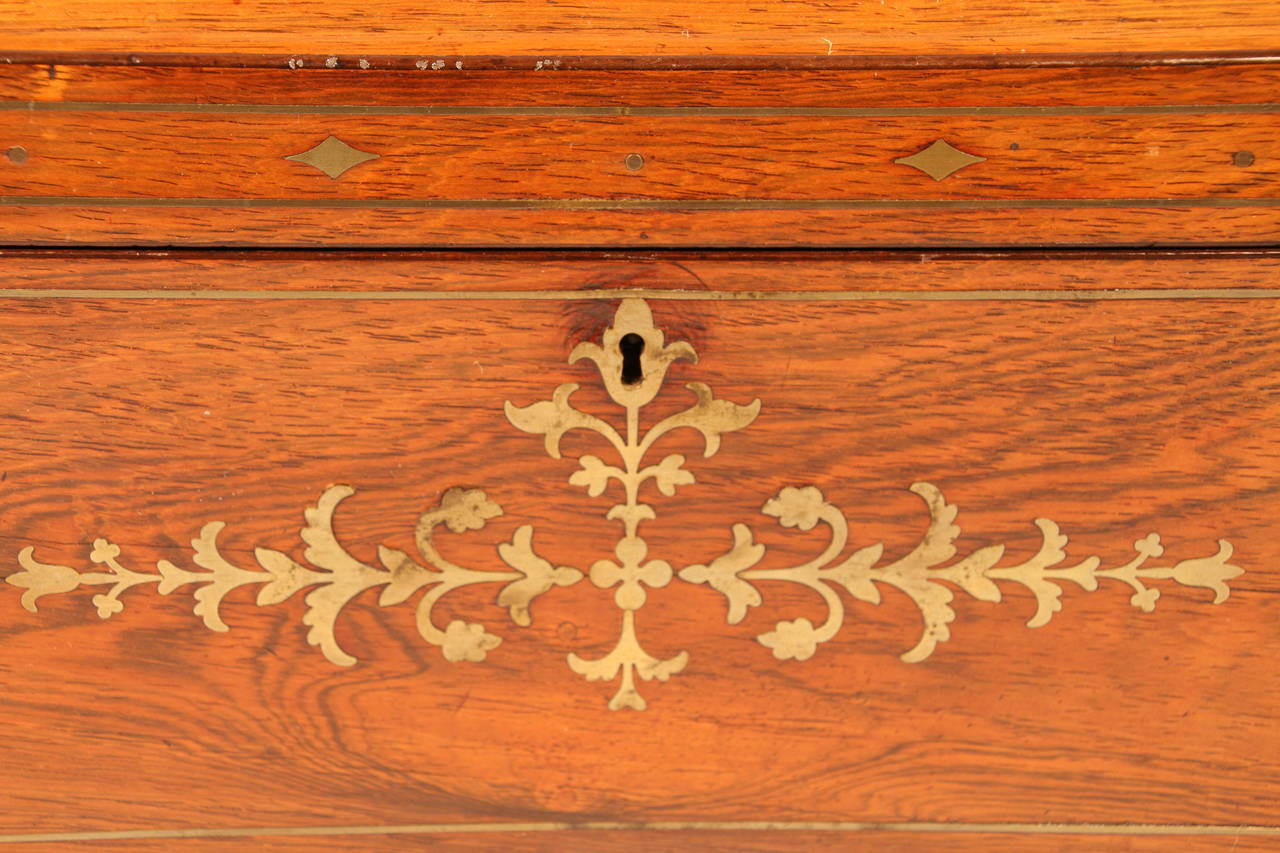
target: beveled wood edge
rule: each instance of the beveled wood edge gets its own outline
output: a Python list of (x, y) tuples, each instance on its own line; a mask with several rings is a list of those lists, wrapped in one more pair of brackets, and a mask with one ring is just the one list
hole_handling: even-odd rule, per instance
[(345, 69), (370, 70), (415, 70), (426, 56), (432, 62), (442, 62), (441, 70), (490, 71), (665, 71), (732, 70), (754, 71), (817, 70), (969, 69), (1091, 67), (1136, 67), (1201, 65), (1280, 64), (1280, 46), (1270, 49), (1189, 52), (956, 54), (944, 55), (843, 55), (817, 56), (795, 55), (732, 55), (710, 56), (682, 55), (521, 55), (517, 56), (420, 54), (411, 56), (399, 55), (120, 52), (0, 51), (0, 64), (283, 69), (298, 71)]
[(852, 834), (871, 832), (891, 832), (908, 834), (975, 833), (1022, 835), (1113, 835), (1153, 837), (1224, 836), (1280, 837), (1280, 826), (1243, 825), (1155, 824), (884, 822), (837, 821), (817, 822), (781, 821), (623, 821), (547, 822), (506, 822), (327, 826), (142, 829), (138, 830), (0, 834), (0, 844), (19, 843), (117, 841), (121, 840), (322, 836), (404, 835), (536, 833), (595, 831), (639, 831), (659, 833), (693, 833), (717, 831), (825, 831)]
[(545, 264), (672, 265), (701, 262), (755, 266), (806, 264), (831, 268), (882, 265), (1050, 264), (1068, 266), (1081, 262), (1128, 263), (1192, 262), (1275, 263), (1280, 260), (1280, 248), (1166, 249), (1045, 248), (913, 250), (877, 249), (651, 249), (494, 249), (204, 248), (0, 247), (0, 299), (49, 300), (158, 300), (213, 301), (238, 300), (421, 301), (608, 301), (632, 297), (665, 301), (849, 302), (992, 301), (1092, 302), (1129, 300), (1280, 299), (1280, 282), (1251, 281), (1240, 286), (1219, 286), (1220, 277), (1211, 279), (1211, 286), (1154, 287), (1128, 280), (1108, 288), (1066, 286), (932, 289), (894, 288), (740, 288), (708, 286), (699, 276), (697, 287), (587, 283), (580, 287), (440, 289), (424, 286), (307, 288), (263, 286), (248, 288), (219, 285), (208, 287), (85, 286), (46, 285), (28, 278), (24, 264), (44, 265), (95, 262), (130, 265), (282, 263), (405, 264), (454, 268), (463, 275), (474, 265), (516, 266)]
[[(914, 302), (1027, 301), (1048, 302), (1264, 300), (1280, 299), (1280, 247), (1216, 248), (948, 248), (944, 250), (829, 250), (825, 247), (743, 251), (738, 248), (656, 248), (652, 250), (547, 248), (447, 248), (306, 248), (178, 247), (168, 248), (71, 246), (63, 247), (0, 247), (0, 300), (225, 301), (229, 300), (402, 301), (612, 301), (633, 296), (661, 301), (718, 302)], [(1149, 271), (1146, 275), (1125, 274), (1102, 287), (1099, 280), (1053, 279), (1022, 287), (983, 287), (984, 280), (965, 278), (964, 269), (999, 269), (1006, 264), (1013, 269), (1071, 268), (1091, 263), (1096, 276), (1111, 268)], [(625, 269), (629, 265), (681, 271), (675, 278), (642, 283), (625, 276), (613, 284), (595, 274), (577, 280), (572, 274), (538, 286), (494, 286), (493, 272), (551, 264), (568, 271), (580, 266), (583, 273)], [(259, 264), (274, 272), (248, 288), (240, 278), (187, 279), (159, 285), (111, 279), (96, 287), (82, 275), (99, 264), (109, 265), (114, 274), (161, 269), (230, 269)], [(850, 273), (849, 283), (832, 286), (828, 279), (807, 286), (798, 278), (795, 287), (722, 278), (737, 269), (748, 275), (776, 266), (800, 266), (829, 276)], [(322, 274), (323, 286), (298, 286), (298, 270), (276, 281), (281, 265), (323, 270), (331, 262), (374, 274), (385, 263), (391, 279), (365, 287), (364, 278), (339, 283)], [(932, 283), (905, 282), (900, 288), (892, 277), (871, 284), (859, 276), (859, 269), (894, 268), (912, 270), (932, 269)], [(1207, 273), (1178, 282), (1152, 282), (1151, 270), (1169, 271), (1165, 263), (1208, 267)], [(479, 270), (487, 270), (480, 287), (440, 287), (439, 276), (465, 278)], [(702, 263), (719, 270), (718, 277), (707, 278), (695, 268)], [(420, 263), (421, 280), (411, 273)]]

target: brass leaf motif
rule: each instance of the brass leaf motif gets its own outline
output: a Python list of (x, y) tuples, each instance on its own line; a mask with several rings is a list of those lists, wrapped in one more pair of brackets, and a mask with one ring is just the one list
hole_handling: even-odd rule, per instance
[(505, 583), (518, 589), (505, 595), (513, 600), (512, 615), (518, 625), (532, 600), (554, 584), (574, 581), (561, 570), (499, 572), (470, 570), (451, 563), (438, 552), (434, 539), (440, 525), (456, 533), (483, 528), (486, 520), (502, 514), (499, 507), (478, 490), (446, 490), (438, 507), (421, 515), (415, 534), (425, 565), (405, 553), (380, 546), (381, 567), (360, 562), (340, 544), (332, 528), (335, 509), (356, 490), (344, 485), (333, 485), (305, 513), (306, 525), (301, 531), (308, 567), (279, 552), (261, 547), (254, 552), (261, 570), (243, 569), (232, 564), (219, 553), (216, 538), (225, 526), (222, 522), (207, 523), (192, 544), (195, 564), (206, 571), (183, 570), (165, 560), (158, 562), (156, 574), (130, 570), (119, 563), (120, 547), (102, 538), (95, 541), (89, 559), (110, 569), (106, 572), (79, 572), (69, 567), (37, 562), (30, 546), (20, 551), (19, 562), (24, 571), (8, 576), (7, 583), (26, 590), (21, 599), (23, 606), (34, 612), (40, 596), (73, 591), (80, 586), (110, 586), (108, 592), (92, 597), (99, 616), (104, 619), (124, 610), (119, 595), (134, 586), (155, 583), (160, 594), (170, 594), (181, 586), (196, 585), (194, 611), (212, 631), (228, 631), (218, 611), (227, 593), (244, 585), (261, 584), (257, 605), (278, 604), (306, 587), (304, 624), (309, 626), (308, 643), (319, 647), (329, 662), (348, 667), (357, 661), (336, 642), (335, 627), (342, 609), (361, 592), (379, 586), (385, 587), (378, 603), (385, 606), (401, 603), (422, 589), (429, 588), (418, 605), (417, 626), (424, 640), (439, 647), (447, 661), (479, 661), (501, 641), (482, 626), (455, 620), (442, 629), (432, 620), (432, 609), (442, 596), (458, 588), (477, 583)]
[(1092, 592), (1103, 579), (1128, 585), (1132, 606), (1152, 612), (1161, 592), (1148, 582), (1162, 580), (1213, 591), (1215, 604), (1229, 597), (1228, 581), (1242, 574), (1229, 543), (1219, 539), (1217, 554), (1154, 567), (1165, 549), (1155, 532), (1135, 541), (1133, 559), (1109, 569), (1094, 555), (1065, 566), (1067, 538), (1051, 519), (1034, 519), (1043, 540), (1035, 555), (1019, 564), (1001, 567), (1004, 545), (985, 545), (957, 559), (958, 512), (934, 485), (921, 482), (910, 487), (926, 504), (930, 526), (911, 553), (882, 566), (884, 546), (875, 542), (849, 551), (848, 519), (815, 485), (784, 487), (761, 508), (784, 527), (806, 532), (823, 525), (830, 538), (817, 556), (793, 566), (768, 567), (766, 550), (747, 523), (731, 525), (732, 547), (709, 562), (675, 570), (667, 560), (651, 556), (639, 525), (658, 516), (654, 506), (640, 498), (646, 484), (664, 498), (696, 482), (682, 454), (670, 454), (653, 463), (648, 456), (665, 434), (684, 427), (700, 432), (706, 457), (719, 452), (722, 435), (750, 426), (760, 411), (759, 399), (745, 405), (717, 399), (706, 383), (687, 383), (694, 402), (641, 431), (641, 412), (660, 392), (675, 361), (698, 362), (688, 342), (667, 342), (643, 299), (624, 298), (600, 342), (578, 343), (568, 361), (591, 361), (621, 418), (606, 419), (577, 409), (570, 398), (580, 385), (561, 383), (547, 399), (522, 406), (506, 402), (508, 422), (524, 432), (543, 436), (546, 454), (560, 460), (562, 436), (574, 429), (595, 435), (610, 453), (581, 455), (567, 481), (597, 498), (616, 488), (622, 498), (604, 512), (622, 528), (610, 555), (601, 555), (587, 570), (556, 564), (536, 553), (533, 525), (520, 525), (510, 540), (495, 547), (502, 569), (470, 570), (447, 560), (436, 546), (441, 528), (460, 535), (480, 530), (503, 510), (480, 489), (451, 488), (418, 520), (413, 533), (419, 557), (379, 545), (377, 565), (358, 560), (340, 543), (333, 525), (336, 508), (356, 491), (348, 485), (331, 485), (305, 513), (303, 562), (275, 549), (256, 548), (257, 569), (236, 567), (221, 554), (216, 540), (226, 524), (209, 521), (192, 541), (191, 570), (161, 559), (154, 572), (136, 571), (121, 563), (121, 548), (104, 538), (94, 540), (88, 556), (96, 571), (38, 562), (30, 545), (17, 554), (22, 570), (5, 578), (9, 585), (22, 589), (21, 604), (33, 613), (41, 596), (70, 593), (81, 587), (103, 587), (91, 600), (101, 619), (123, 611), (122, 593), (152, 583), (163, 596), (192, 586), (195, 614), (213, 631), (228, 631), (219, 611), (224, 598), (238, 587), (258, 585), (257, 606), (276, 605), (305, 590), (307, 638), (332, 663), (348, 667), (357, 661), (338, 644), (334, 630), (343, 609), (363, 591), (381, 587), (378, 606), (397, 606), (420, 594), (416, 619), (419, 634), (450, 662), (480, 662), (502, 642), (483, 625), (455, 619), (442, 626), (433, 619), (433, 606), (453, 590), (476, 584), (501, 584), (495, 599), (516, 626), (532, 625), (531, 605), (540, 595), (587, 580), (602, 590), (612, 590), (621, 626), (612, 650), (596, 660), (569, 654), (568, 667), (588, 680), (618, 681), (609, 709), (645, 709), (637, 681), (666, 681), (688, 667), (687, 650), (662, 660), (643, 649), (637, 619), (652, 591), (668, 587), (674, 579), (709, 586), (726, 598), (728, 624), (738, 624), (766, 601), (758, 584), (789, 583), (810, 588), (826, 606), (826, 616), (817, 626), (808, 618), (783, 619), (755, 638), (779, 660), (806, 660), (843, 628), (846, 612), (841, 590), (857, 602), (880, 604), (883, 589), (896, 590), (916, 604), (923, 622), (920, 640), (900, 657), (911, 664), (925, 660), (950, 636), (956, 590), (982, 602), (1000, 603), (1003, 584), (1018, 584), (1032, 593), (1037, 604), (1027, 627), (1044, 626), (1061, 607), (1065, 581)]
[(1035, 596), (1037, 608), (1027, 623), (1029, 628), (1044, 626), (1061, 607), (1062, 581), (1070, 581), (1089, 592), (1097, 589), (1099, 579), (1119, 580), (1133, 588), (1132, 606), (1150, 613), (1160, 592), (1145, 585), (1145, 580), (1170, 579), (1183, 585), (1208, 588), (1215, 592), (1214, 603), (1221, 603), (1229, 593), (1225, 582), (1242, 574), (1244, 570), (1227, 562), (1233, 553), (1229, 543), (1221, 539), (1215, 556), (1183, 561), (1170, 568), (1146, 567), (1147, 560), (1163, 556), (1159, 535), (1152, 533), (1134, 543), (1136, 557), (1116, 569), (1101, 569), (1098, 557), (1089, 557), (1071, 566), (1061, 568), (1068, 539), (1051, 519), (1035, 519), (1043, 540), (1038, 552), (1024, 563), (997, 569), (1005, 547), (998, 545), (982, 547), (954, 563), (957, 507), (947, 503), (940, 491), (929, 483), (915, 483), (910, 489), (925, 500), (930, 517), (929, 527), (918, 546), (903, 558), (881, 567), (882, 544), (866, 546), (841, 559), (849, 538), (848, 520), (814, 487), (786, 488), (764, 505), (763, 513), (776, 517), (782, 526), (807, 531), (822, 523), (831, 530), (831, 539), (819, 556), (798, 565), (779, 569), (752, 569), (753, 561), (727, 565), (717, 572), (699, 565), (682, 571), (681, 578), (693, 583), (708, 583), (729, 601), (729, 623), (739, 622), (747, 604), (758, 604), (762, 600), (751, 581), (780, 581), (804, 585), (822, 597), (828, 616), (818, 627), (806, 618), (779, 621), (773, 630), (756, 637), (779, 660), (805, 660), (812, 656), (820, 644), (833, 638), (842, 626), (846, 609), (834, 586), (843, 587), (853, 598), (876, 605), (881, 601), (878, 584), (895, 588), (915, 602), (924, 622), (918, 645), (900, 655), (903, 662), (916, 663), (930, 657), (938, 643), (949, 640), (954, 586), (980, 601), (1001, 602), (1002, 594), (996, 580), (1021, 584)]
[(334, 136), (330, 135), (324, 140), (306, 151), (284, 157), (284, 159), (303, 163), (318, 169), (334, 181), (351, 168), (365, 162), (379, 158), (381, 155), (363, 151), (353, 147)]
[(910, 166), (923, 172), (936, 181), (941, 181), (963, 168), (986, 160), (986, 158), (969, 154), (958, 149), (942, 139), (938, 139), (922, 150), (911, 155), (895, 159), (895, 163)]
[[(663, 332), (654, 326), (651, 311), (643, 299), (624, 299), (600, 344), (580, 343), (572, 350), (569, 361), (592, 360), (612, 401), (626, 412), (624, 430), (576, 409), (569, 399), (578, 386), (570, 382), (556, 387), (551, 399), (520, 407), (508, 401), (505, 409), (510, 422), (523, 431), (544, 436), (546, 453), (560, 459), (559, 441), (566, 432), (577, 429), (597, 433), (616, 454), (618, 464), (609, 464), (593, 454), (579, 458), (580, 469), (570, 476), (569, 483), (587, 488), (589, 496), (601, 496), (613, 481), (622, 489), (625, 501), (610, 508), (605, 516), (622, 524), (622, 534), (614, 549), (614, 559), (603, 558), (592, 564), (587, 577), (600, 589), (615, 589), (614, 602), (622, 612), (621, 632), (613, 650), (601, 659), (585, 660), (574, 654), (569, 655), (569, 667), (589, 680), (619, 680), (619, 686), (608, 707), (642, 710), (647, 706), (636, 685), (636, 679), (665, 681), (685, 668), (690, 657), (684, 650), (664, 661), (645, 652), (637, 635), (636, 614), (647, 601), (647, 590), (666, 587), (675, 575), (668, 561), (648, 558), (648, 545), (638, 533), (640, 523), (656, 518), (655, 508), (639, 499), (640, 487), (651, 480), (662, 495), (671, 496), (679, 486), (695, 483), (694, 474), (683, 468), (685, 457), (671, 454), (655, 465), (643, 464), (647, 454), (664, 434), (686, 426), (702, 433), (708, 458), (718, 450), (721, 434), (749, 426), (760, 410), (759, 399), (745, 406), (717, 399), (705, 383), (689, 383), (696, 400), (687, 410), (666, 417), (641, 434), (640, 411), (659, 393), (671, 364), (678, 360), (697, 361), (696, 351), (686, 342), (667, 343)], [(630, 341), (635, 350), (634, 363), (629, 369), (623, 344)]]

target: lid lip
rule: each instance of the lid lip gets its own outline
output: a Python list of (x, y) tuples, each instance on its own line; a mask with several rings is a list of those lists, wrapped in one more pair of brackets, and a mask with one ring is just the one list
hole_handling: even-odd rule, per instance
[(1025, 69), (1029, 68), (1257, 65), (1280, 65), (1280, 46), (1269, 50), (1173, 52), (1085, 52), (903, 55), (893, 54), (839, 55), (486, 55), (406, 55), (153, 52), (0, 51), (0, 65), (33, 65), (280, 69), (298, 72), (367, 71), (421, 71), (425, 60), (442, 73), (497, 71), (812, 71), (937, 69)]

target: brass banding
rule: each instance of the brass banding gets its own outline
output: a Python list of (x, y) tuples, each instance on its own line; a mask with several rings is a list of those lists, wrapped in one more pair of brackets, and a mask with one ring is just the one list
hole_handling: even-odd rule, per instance
[(696, 106), (602, 106), (542, 105), (538, 106), (458, 105), (266, 104), (234, 103), (163, 103), (72, 101), (28, 101), (0, 100), (0, 110), (63, 112), (67, 111), (254, 114), (343, 115), (373, 116), (377, 115), (603, 117), (613, 116), (660, 117), (807, 117), (1038, 116), (1250, 114), (1280, 114), (1280, 103), (1202, 104), (1148, 104), (1021, 106), (862, 107)]

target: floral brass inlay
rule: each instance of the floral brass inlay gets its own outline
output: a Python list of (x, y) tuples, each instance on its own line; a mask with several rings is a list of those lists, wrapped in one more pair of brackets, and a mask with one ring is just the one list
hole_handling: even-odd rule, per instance
[(69, 567), (38, 562), (28, 546), (17, 556), (23, 571), (8, 577), (8, 583), (27, 590), (21, 597), (22, 606), (34, 612), (41, 596), (72, 591), (81, 586), (110, 586), (110, 590), (92, 597), (99, 616), (104, 619), (124, 609), (119, 595), (134, 586), (155, 583), (162, 595), (187, 585), (197, 585), (194, 611), (212, 631), (229, 630), (219, 613), (220, 603), (231, 590), (250, 584), (263, 584), (255, 601), (259, 607), (281, 603), (303, 588), (314, 587), (304, 600), (308, 610), (301, 621), (310, 628), (306, 642), (320, 647), (328, 661), (348, 667), (357, 661), (342, 649), (335, 638), (335, 625), (342, 608), (362, 591), (381, 586), (380, 606), (401, 604), (421, 589), (428, 588), (417, 609), (417, 627), (424, 640), (439, 647), (447, 661), (480, 661), (501, 642), (480, 625), (454, 620), (442, 630), (432, 619), (432, 609), (441, 597), (456, 588), (478, 583), (505, 583), (497, 602), (509, 608), (511, 619), (519, 625), (530, 625), (529, 607), (534, 598), (556, 585), (569, 585), (582, 578), (579, 572), (525, 557), (529, 527), (519, 528), (512, 543), (498, 547), (515, 572), (477, 571), (460, 567), (443, 558), (435, 547), (435, 533), (441, 525), (454, 532), (482, 529), (487, 519), (502, 515), (500, 507), (478, 490), (449, 489), (438, 507), (420, 516), (414, 534), (426, 567), (399, 550), (379, 546), (380, 567), (363, 564), (341, 546), (333, 531), (334, 512), (339, 503), (356, 492), (350, 486), (336, 485), (328, 487), (315, 506), (305, 510), (306, 525), (301, 532), (310, 569), (280, 551), (258, 547), (254, 554), (262, 570), (246, 570), (229, 563), (218, 550), (216, 538), (226, 524), (210, 521), (192, 542), (192, 562), (206, 571), (186, 571), (165, 560), (158, 562), (156, 574), (132, 571), (119, 563), (120, 547), (103, 538), (95, 540), (89, 559), (110, 571), (80, 573)]
[(698, 361), (694, 349), (686, 342), (667, 343), (643, 299), (624, 299), (600, 344), (582, 342), (571, 351), (569, 362), (593, 361), (611, 401), (624, 411), (624, 427), (575, 408), (570, 399), (579, 384), (561, 384), (547, 400), (521, 407), (507, 401), (506, 418), (522, 431), (543, 436), (546, 453), (559, 460), (561, 437), (574, 429), (596, 434), (614, 451), (614, 462), (583, 454), (568, 481), (598, 498), (616, 483), (624, 498), (605, 513), (622, 527), (612, 557), (596, 560), (587, 571), (552, 564), (533, 549), (533, 526), (523, 525), (496, 550), (503, 569), (468, 569), (450, 562), (438, 551), (435, 538), (441, 526), (457, 534), (481, 529), (503, 511), (480, 490), (448, 489), (437, 506), (419, 517), (414, 535), (420, 558), (380, 545), (377, 566), (361, 562), (340, 545), (332, 527), (336, 507), (356, 490), (344, 485), (331, 485), (305, 514), (303, 564), (278, 550), (255, 549), (259, 569), (238, 568), (223, 557), (215, 542), (225, 523), (209, 522), (192, 542), (194, 571), (160, 560), (154, 573), (134, 571), (120, 563), (120, 548), (106, 539), (95, 540), (88, 558), (103, 570), (87, 571), (36, 561), (32, 546), (18, 553), (21, 570), (6, 581), (23, 590), (22, 605), (35, 612), (40, 596), (71, 592), (82, 586), (107, 587), (91, 599), (101, 619), (122, 611), (121, 594), (135, 586), (154, 584), (162, 595), (193, 585), (196, 613), (212, 631), (228, 631), (218, 609), (230, 590), (258, 583), (258, 606), (277, 604), (305, 588), (307, 640), (335, 664), (349, 666), (357, 662), (335, 640), (335, 627), (342, 608), (363, 591), (382, 586), (379, 606), (399, 605), (421, 592), (416, 614), (419, 633), (449, 661), (481, 661), (502, 641), (480, 624), (454, 620), (442, 628), (431, 616), (435, 604), (450, 591), (473, 584), (500, 583), (496, 599), (516, 625), (530, 626), (532, 601), (557, 586), (570, 586), (587, 578), (600, 589), (613, 589), (622, 624), (614, 648), (598, 660), (569, 655), (568, 666), (589, 680), (619, 680), (609, 708), (645, 709), (636, 679), (665, 681), (688, 666), (688, 651), (662, 661), (643, 650), (636, 620), (651, 591), (667, 587), (673, 579), (710, 586), (727, 599), (729, 624), (741, 623), (750, 608), (764, 604), (758, 582), (793, 582), (809, 588), (827, 605), (826, 619), (817, 627), (807, 618), (784, 620), (756, 638), (780, 660), (807, 660), (844, 625), (845, 605), (838, 587), (860, 602), (879, 604), (883, 585), (897, 589), (916, 603), (925, 624), (918, 644), (900, 657), (907, 662), (921, 662), (951, 635), (953, 586), (981, 601), (1001, 602), (1001, 582), (1023, 585), (1035, 596), (1037, 607), (1027, 626), (1043, 626), (1060, 607), (1064, 580), (1092, 592), (1103, 578), (1130, 585), (1132, 605), (1149, 613), (1161, 593), (1144, 582), (1162, 579), (1214, 591), (1214, 604), (1228, 598), (1227, 582), (1244, 571), (1231, 563), (1232, 545), (1219, 539), (1217, 554), (1158, 567), (1147, 566), (1164, 552), (1155, 532), (1133, 543), (1137, 556), (1118, 568), (1103, 569), (1097, 556), (1063, 567), (1067, 538), (1050, 519), (1035, 519), (1043, 541), (1036, 555), (1017, 565), (998, 567), (1005, 547), (990, 544), (956, 560), (957, 510), (928, 482), (910, 487), (926, 502), (931, 522), (921, 542), (906, 556), (881, 566), (883, 544), (865, 545), (846, 555), (850, 525), (816, 486), (786, 487), (761, 509), (785, 527), (807, 532), (821, 523), (830, 528), (830, 541), (817, 557), (792, 567), (758, 568), (767, 553), (746, 523), (732, 525), (732, 548), (710, 562), (675, 570), (666, 560), (650, 558), (639, 524), (657, 517), (654, 507), (640, 498), (641, 487), (650, 482), (663, 497), (695, 481), (683, 455), (673, 454), (646, 465), (647, 456), (664, 435), (683, 427), (700, 431), (708, 458), (719, 450), (722, 435), (751, 425), (761, 409), (759, 399), (745, 405), (716, 399), (707, 384), (688, 382), (694, 403), (641, 432), (640, 413), (661, 391), (669, 368), (676, 360)]
[[(652, 505), (639, 501), (639, 488), (650, 479), (666, 497), (674, 494), (678, 486), (694, 483), (694, 475), (684, 468), (685, 457), (671, 454), (657, 464), (641, 467), (648, 452), (664, 434), (684, 426), (703, 433), (707, 458), (719, 449), (721, 434), (749, 426), (760, 410), (759, 399), (746, 406), (715, 399), (709, 387), (696, 381), (688, 384), (697, 401), (688, 409), (663, 419), (641, 436), (639, 428), (640, 410), (657, 396), (670, 364), (679, 358), (697, 362), (696, 353), (687, 342), (665, 344), (664, 334), (654, 326), (648, 306), (640, 299), (624, 300), (612, 327), (605, 332), (602, 345), (580, 343), (570, 354), (570, 363), (588, 358), (597, 365), (609, 397), (626, 412), (625, 440), (613, 425), (575, 409), (569, 399), (579, 386), (570, 382), (555, 389), (551, 399), (522, 408), (506, 403), (507, 418), (522, 431), (544, 435), (547, 454), (558, 459), (560, 438), (573, 428), (593, 431), (605, 439), (616, 452), (621, 466), (610, 465), (593, 455), (582, 456), (569, 482), (586, 488), (590, 496), (600, 496), (614, 480), (624, 489), (625, 501), (608, 509), (607, 518), (620, 522), (624, 530), (613, 551), (618, 561), (603, 559), (591, 565), (590, 582), (603, 589), (618, 586), (614, 600), (622, 612), (621, 634), (614, 650), (603, 658), (589, 661), (570, 654), (569, 666), (589, 680), (612, 680), (620, 676), (620, 686), (608, 707), (644, 710), (645, 702), (635, 688), (635, 678), (665, 680), (684, 669), (689, 659), (686, 651), (666, 660), (656, 659), (643, 650), (636, 635), (636, 612), (646, 603), (645, 587), (662, 588), (669, 584), (674, 574), (668, 561), (647, 559), (648, 546), (637, 532), (640, 522), (657, 517)], [(627, 349), (631, 349), (634, 375), (627, 376)]]
[(765, 514), (776, 517), (782, 526), (807, 531), (822, 522), (831, 529), (831, 540), (819, 556), (794, 567), (775, 569), (751, 569), (763, 555), (762, 546), (749, 546), (752, 537), (745, 525), (736, 525), (735, 538), (740, 546), (731, 557), (683, 570), (679, 577), (693, 583), (708, 583), (728, 599), (730, 625), (742, 621), (749, 607), (763, 603), (751, 581), (785, 581), (805, 585), (821, 596), (828, 609), (827, 619), (817, 628), (806, 618), (778, 622), (775, 629), (756, 638), (780, 660), (807, 660), (821, 643), (833, 638), (844, 622), (844, 604), (833, 587), (841, 586), (855, 599), (872, 604), (881, 603), (880, 583), (894, 587), (909, 596), (920, 610), (924, 624), (919, 643), (900, 657), (907, 662), (919, 662), (930, 656), (938, 643), (950, 639), (953, 592), (941, 582), (951, 583), (978, 600), (996, 603), (1003, 598), (996, 580), (1021, 584), (1033, 593), (1038, 608), (1026, 625), (1033, 628), (1045, 625), (1060, 608), (1061, 581), (1068, 580), (1089, 591), (1097, 590), (1099, 578), (1126, 582), (1134, 591), (1130, 604), (1151, 613), (1160, 590), (1144, 586), (1142, 580), (1171, 579), (1183, 585), (1214, 590), (1214, 603), (1221, 603), (1230, 594), (1225, 582), (1244, 572), (1228, 562), (1233, 548), (1223, 539), (1215, 556), (1181, 561), (1171, 568), (1144, 568), (1147, 560), (1164, 554), (1159, 536), (1155, 532), (1133, 543), (1137, 556), (1119, 568), (1100, 570), (1101, 559), (1091, 556), (1070, 567), (1053, 568), (1066, 559), (1067, 538), (1050, 519), (1035, 519), (1043, 540), (1038, 552), (1026, 562), (1003, 568), (994, 567), (1004, 554), (1004, 545), (988, 545), (949, 565), (938, 568), (956, 555), (957, 507), (947, 504), (940, 490), (928, 483), (915, 483), (910, 489), (926, 501), (931, 521), (922, 541), (907, 555), (881, 568), (882, 544), (867, 545), (842, 558), (850, 534), (846, 518), (816, 487), (787, 487), (762, 507)]

